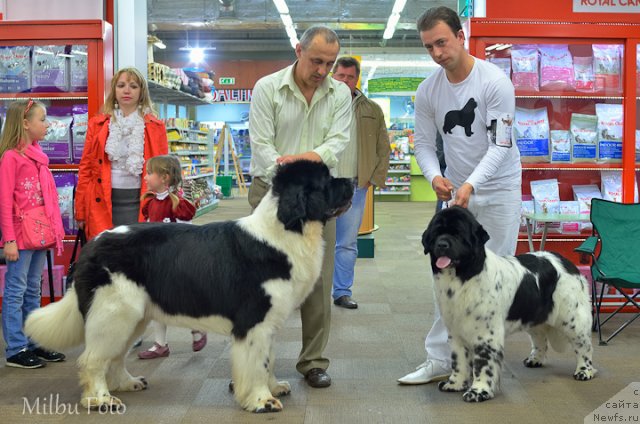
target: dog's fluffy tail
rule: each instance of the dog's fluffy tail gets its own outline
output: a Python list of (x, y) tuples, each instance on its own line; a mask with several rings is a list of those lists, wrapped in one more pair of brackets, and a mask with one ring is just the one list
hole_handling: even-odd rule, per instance
[(61, 350), (79, 345), (84, 342), (84, 320), (78, 306), (78, 299), (73, 286), (61, 300), (34, 311), (29, 315), (25, 323), (25, 333), (39, 345), (47, 349), (56, 350)]
[(547, 327), (546, 335), (550, 345), (555, 352), (561, 353), (565, 352), (570, 346), (570, 342), (566, 335), (554, 327), (548, 326)]

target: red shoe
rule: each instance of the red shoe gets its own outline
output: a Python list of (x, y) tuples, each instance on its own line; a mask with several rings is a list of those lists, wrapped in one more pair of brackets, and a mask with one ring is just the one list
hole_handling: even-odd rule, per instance
[(139, 352), (137, 356), (141, 359), (152, 359), (169, 356), (170, 352), (168, 345), (162, 346), (157, 343), (154, 343), (155, 350), (147, 349), (149, 350)]
[(206, 346), (207, 342), (207, 333), (194, 330), (193, 330), (191, 335), (200, 334), (201, 338), (197, 340), (193, 340), (192, 346), (193, 352), (197, 352), (201, 350)]

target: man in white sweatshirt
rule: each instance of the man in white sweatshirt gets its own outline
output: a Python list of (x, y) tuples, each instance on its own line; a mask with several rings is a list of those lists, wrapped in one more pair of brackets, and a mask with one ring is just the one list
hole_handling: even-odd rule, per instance
[[(446, 7), (435, 7), (426, 11), (417, 21), (417, 28), (424, 46), (433, 59), (441, 68), (419, 85), (415, 101), (415, 157), (424, 175), (430, 181), (439, 200), (447, 201), (449, 205), (458, 205), (469, 209), (490, 235), (490, 239), (486, 246), (498, 255), (511, 255), (515, 253), (520, 220), (521, 196), (521, 169), (519, 151), (511, 142), (511, 127), (515, 111), (515, 91), (511, 82), (500, 69), (490, 63), (471, 56), (464, 48), (465, 36), (457, 13)], [(436, 305), (435, 321), (425, 340), (427, 360), (414, 371), (398, 380), (399, 384), (423, 384), (447, 378), (451, 371), (451, 350), (448, 344), (448, 334)], [(442, 136), (447, 168), (442, 176), (436, 152), (436, 135), (439, 130)]]

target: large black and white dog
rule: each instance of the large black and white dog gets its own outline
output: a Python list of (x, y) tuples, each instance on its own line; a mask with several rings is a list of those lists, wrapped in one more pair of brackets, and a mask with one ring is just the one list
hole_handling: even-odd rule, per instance
[(578, 380), (591, 380), (596, 372), (592, 364), (591, 323), (591, 307), (586, 280), (571, 262), (557, 254), (549, 252), (538, 252), (514, 256), (500, 257), (484, 247), (490, 236), (468, 210), (455, 206), (443, 210), (436, 214), (423, 234), (422, 240), (425, 254), (429, 254), (435, 283), (435, 294), (442, 317), (451, 337), (452, 357), (452, 376), (438, 385), (441, 391), (464, 392), (463, 399), (469, 402), (479, 402), (493, 398), (497, 389), (502, 364), (505, 336), (523, 329), (530, 335), (532, 346), (531, 354), (523, 361), (526, 367), (540, 367), (544, 364), (548, 343), (559, 353), (571, 345), (578, 363), (573, 377)]
[(134, 377), (125, 369), (125, 356), (132, 343), (140, 337), (151, 319), (171, 325), (231, 335), (232, 374), (236, 399), (246, 410), (260, 412), (282, 410), (282, 404), (276, 397), (290, 392), (290, 384), (274, 378), (273, 336), (293, 310), (308, 296), (320, 274), (324, 251), (323, 230), (325, 222), (348, 209), (353, 191), (350, 180), (331, 177), (326, 166), (318, 162), (298, 161), (281, 167), (274, 178), (272, 187), (252, 215), (233, 221), (198, 226), (186, 224), (139, 224), (119, 227), (103, 233), (84, 247), (74, 270), (73, 286), (61, 301), (37, 310), (28, 317), (25, 328), (28, 335), (43, 347), (59, 350), (85, 342), (85, 350), (78, 359), (83, 406), (90, 408), (118, 408), (122, 403), (110, 391), (138, 391), (148, 387), (144, 377)]

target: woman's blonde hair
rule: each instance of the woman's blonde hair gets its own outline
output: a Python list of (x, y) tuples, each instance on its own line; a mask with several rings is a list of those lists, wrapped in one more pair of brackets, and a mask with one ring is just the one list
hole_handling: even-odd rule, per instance
[[(148, 159), (146, 165), (147, 174), (157, 174), (168, 177), (169, 193), (169, 197), (171, 198), (173, 211), (175, 211), (179, 203), (179, 198), (175, 193), (182, 187), (182, 175), (181, 164), (178, 158), (172, 155), (159, 155)], [(141, 198), (142, 201), (155, 196), (154, 192), (148, 190)]]
[(151, 100), (147, 82), (143, 75), (135, 67), (129, 67), (118, 70), (111, 80), (110, 92), (109, 93), (102, 108), (103, 112), (109, 115), (113, 118), (116, 107), (116, 86), (119, 79), (125, 72), (130, 80), (131, 79), (137, 83), (140, 87), (139, 109), (138, 110), (142, 116), (148, 112), (156, 114), (153, 104)]
[(41, 108), (46, 111), (45, 105), (38, 101), (30, 99), (22, 99), (11, 102), (7, 110), (2, 135), (0, 139), (0, 159), (6, 151), (13, 149), (22, 150), (26, 147), (26, 131), (23, 124), (23, 120), (32, 118), (36, 108)]

